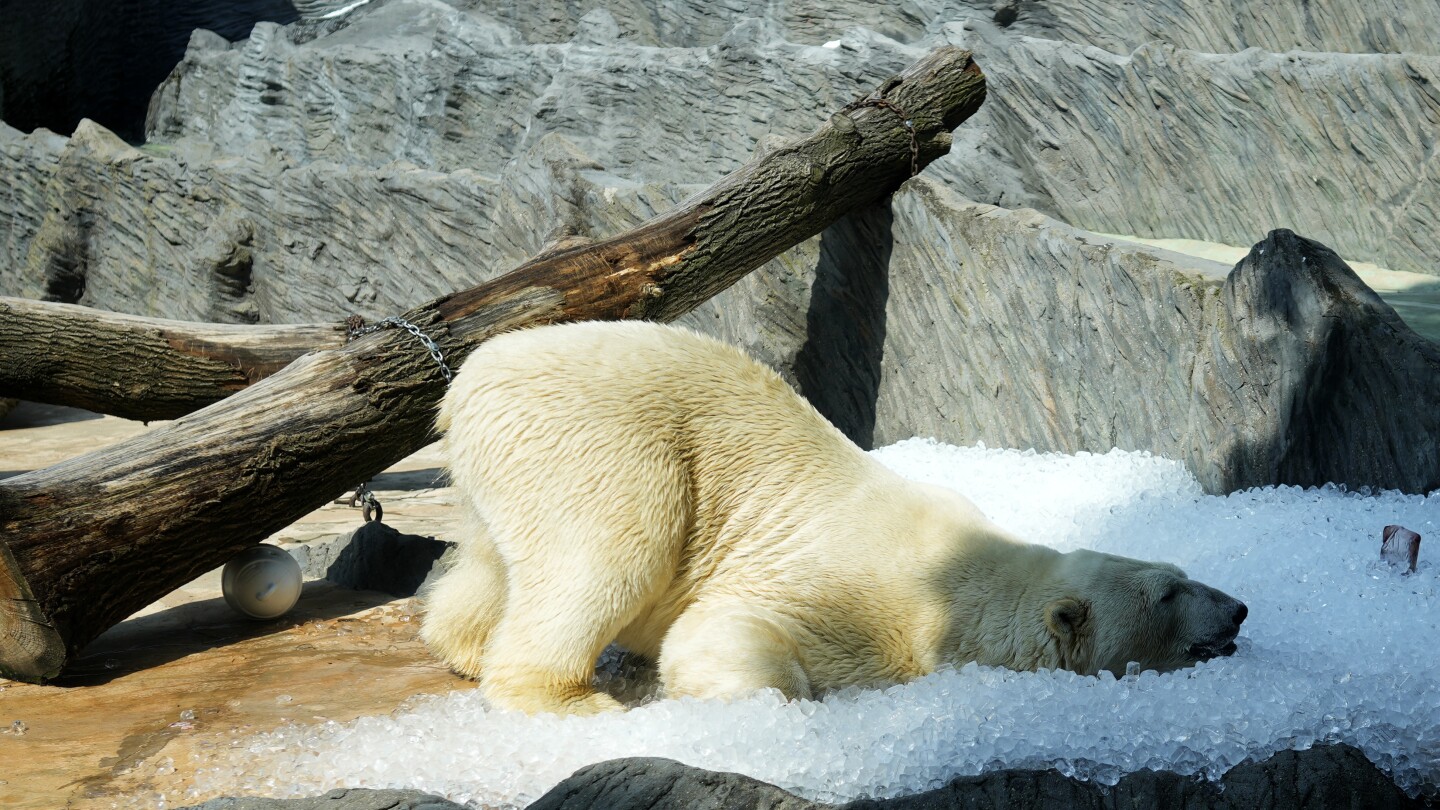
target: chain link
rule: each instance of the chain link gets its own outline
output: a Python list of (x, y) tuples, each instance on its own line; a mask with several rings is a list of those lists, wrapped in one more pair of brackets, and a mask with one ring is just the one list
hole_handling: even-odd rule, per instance
[(393, 316), (385, 318), (369, 326), (363, 326), (363, 319), (352, 315), (347, 321), (348, 339), (353, 340), (359, 337), (381, 331), (388, 328), (401, 328), (419, 339), (432, 358), (436, 362), (447, 385), (452, 381), (453, 373), (445, 362), (443, 354), (437, 344), (415, 325), (401, 318)]
[(351, 496), (338, 498), (333, 503), (361, 509), (365, 522), (383, 521), (383, 507), (380, 501), (369, 488), (369, 482), (356, 485)]
[(842, 111), (847, 113), (863, 107), (872, 107), (890, 110), (900, 118), (902, 124), (909, 134), (910, 140), (910, 159), (911, 177), (918, 175), (918, 145), (917, 134), (913, 119), (898, 105), (884, 98), (861, 98), (848, 104)]
[[(385, 318), (367, 327), (359, 315), (353, 315), (346, 319), (347, 339), (352, 340), (390, 328), (401, 328), (419, 339), (439, 368), (441, 374), (447, 385), (452, 381), (453, 373), (445, 362), (443, 354), (437, 344), (418, 327), (402, 318), (393, 316)], [(361, 508), (365, 522), (381, 521), (383, 517), (383, 505), (365, 483), (355, 487), (354, 495), (348, 501), (349, 506)]]

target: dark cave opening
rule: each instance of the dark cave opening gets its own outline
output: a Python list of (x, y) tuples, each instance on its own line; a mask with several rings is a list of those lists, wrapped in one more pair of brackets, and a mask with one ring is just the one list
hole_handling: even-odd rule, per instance
[(192, 32), (198, 28), (208, 29), (233, 42), (247, 37), (257, 22), (293, 23), (300, 16), (290, 0), (0, 0), (0, 115), (6, 123), (26, 133), (42, 127), (68, 136), (82, 118), (90, 118), (131, 142), (143, 141), (146, 112), (152, 92), (183, 57)]

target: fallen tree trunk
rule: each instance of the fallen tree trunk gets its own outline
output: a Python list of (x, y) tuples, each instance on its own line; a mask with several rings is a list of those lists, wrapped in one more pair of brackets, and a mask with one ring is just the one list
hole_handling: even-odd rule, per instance
[(0, 297), (0, 396), (81, 408), (143, 421), (172, 419), (210, 405), (276, 372), (307, 351), (343, 346), (346, 333), (344, 324), (277, 325), (224, 325), (163, 320), (112, 313), (75, 305)]
[[(87, 641), (141, 607), (262, 539), (431, 440), (432, 413), (445, 387), (435, 362), (412, 334), (393, 328), (369, 335), (337, 349), (306, 354), (273, 376), (218, 403), (128, 441), (57, 465), (0, 482), (0, 675), (34, 682), (52, 678)], [(751, 162), (672, 211), (612, 239), (540, 256), (505, 276), (412, 309), (403, 317), (433, 338), (453, 367), (487, 336), (519, 326), (581, 319), (673, 319), (714, 295), (785, 249), (817, 233), (844, 213), (878, 202), (917, 170), (949, 150), (951, 130), (978, 109), (985, 96), (985, 79), (966, 51), (942, 47), (885, 84), (874, 98), (847, 107), (815, 132)]]
[[(122, 314), (77, 305), (0, 296), (0, 417), (16, 399), (77, 408), (142, 421), (174, 419), (212, 404), (275, 373), (306, 352), (343, 346), (350, 330), (349, 323), (258, 325), (179, 321)], [(571, 236), (546, 246), (530, 264), (583, 244)]]

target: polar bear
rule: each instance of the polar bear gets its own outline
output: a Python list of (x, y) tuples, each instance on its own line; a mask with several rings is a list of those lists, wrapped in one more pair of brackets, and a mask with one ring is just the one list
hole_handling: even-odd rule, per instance
[(459, 674), (477, 678), (493, 705), (532, 712), (591, 713), (620, 706), (591, 687), (597, 656), (612, 641), (657, 663), (662, 685), (669, 696), (738, 696), (770, 686), (795, 699), (846, 686), (900, 682), (968, 661), (1023, 670), (1124, 671), (1128, 661), (1163, 672), (1231, 652), (1247, 607), (1232, 597), (1192, 580), (1176, 567), (1087, 551), (1062, 553), (1010, 537), (957, 492), (902, 479), (856, 446), (772, 371), (732, 346), (681, 328), (641, 322), (592, 322), (515, 331), (492, 338), (467, 359), (441, 404), (438, 421), (448, 453), (451, 478), (469, 514), (456, 561), (427, 594), (421, 635), (433, 651)]

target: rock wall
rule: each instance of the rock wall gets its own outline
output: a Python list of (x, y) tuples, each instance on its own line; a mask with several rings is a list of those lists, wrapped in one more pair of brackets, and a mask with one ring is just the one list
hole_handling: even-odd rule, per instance
[[(1312, 234), (1346, 255), (1416, 272), (1440, 273), (1440, 242), (1428, 226), (1440, 212), (1436, 134), (1440, 128), (1440, 16), (1398, 1), (1392, 8), (1334, 0), (1303, 13), (1290, 3), (1158, 3), (1136, 12), (1126, 4), (1087, 2), (989, 4), (863, 5), (863, 14), (822, 13), (803, 4), (560, 4), (547, 15), (479, 2), (460, 9), (437, 0), (394, 0), (362, 7), (346, 18), (291, 26), (261, 25), (247, 43), (232, 49), (219, 38), (199, 38), (152, 105), (149, 137), (164, 142), (194, 137), (234, 153), (261, 139), (297, 158), (374, 164), (402, 158), (436, 170), (494, 167), (550, 132), (564, 135), (613, 171), (635, 179), (704, 182), (744, 161), (764, 134), (788, 136), (811, 129), (819, 116), (942, 41), (974, 49), (995, 88), (986, 110), (962, 133), (965, 147), (931, 170), (972, 199), (1010, 207), (1028, 206), (1090, 230), (1249, 243), (1278, 226)], [(1309, 51), (1225, 53), (1253, 45)], [(1361, 50), (1372, 40), (1382, 53), (1331, 53)]]
[[(1261, 762), (1245, 763), (1229, 770), (1218, 784), (1162, 771), (1141, 771), (1124, 776), (1116, 785), (1104, 787), (1065, 776), (1056, 770), (1007, 770), (955, 779), (943, 787), (910, 796), (888, 799), (862, 799), (842, 805), (847, 810), (945, 810), (982, 807), (1027, 808), (1031, 810), (1097, 810), (1180, 807), (1213, 810), (1270, 807), (1297, 810), (1339, 810), (1356, 807), (1420, 808), (1427, 803), (1407, 796), (1358, 750), (1348, 745), (1326, 745), (1299, 752), (1282, 751)], [(598, 763), (576, 772), (530, 806), (531, 810), (602, 808), (621, 810), (718, 809), (736, 807), (763, 807), (778, 810), (825, 810), (838, 806), (808, 801), (767, 783), (738, 774), (710, 772), (660, 758), (631, 758)], [(204, 810), (223, 810), (231, 805), (203, 805)], [(281, 810), (279, 804), (253, 810)]]
[[(893, 241), (875, 412), (882, 414), (873, 438), (879, 446), (920, 434), (950, 441), (1068, 452), (1133, 449), (1184, 460), (1210, 493), (1281, 482), (1311, 486), (1329, 482), (1426, 492), (1440, 487), (1440, 459), (1433, 451), (1440, 413), (1411, 404), (1440, 397), (1440, 346), (1413, 332), (1331, 249), (1286, 230), (1271, 232), (1233, 270), (1202, 260), (1096, 237), (1030, 211), (1011, 211), (962, 200), (937, 181), (915, 179), (894, 198)], [(837, 424), (854, 425), (858, 417), (839, 412)]]
[[(1002, 161), (1017, 168), (1023, 191), (1020, 201), (1073, 225), (1103, 232), (1148, 235), (1168, 234), (1232, 244), (1249, 244), (1274, 227), (1310, 234), (1348, 256), (1414, 272), (1440, 274), (1440, 242), (1431, 226), (1440, 213), (1440, 58), (1410, 55), (1276, 54), (1257, 51), (1220, 55), (1183, 50), (1158, 41), (1124, 54), (1038, 40), (1002, 41), (951, 30), (951, 39), (990, 57), (992, 88), (990, 137)], [(988, 198), (963, 169), (956, 189), (976, 199), (1015, 208), (1016, 200)]]
[[(90, 123), (68, 138), (0, 129), (0, 292), (178, 318), (256, 323), (378, 318), (506, 271), (558, 236), (604, 237), (644, 221), (776, 143), (810, 130), (833, 110), (943, 41), (974, 48), (992, 84), (986, 108), (957, 132), (955, 148), (880, 210), (859, 212), (782, 256), (686, 318), (687, 323), (744, 346), (774, 366), (862, 445), (917, 435), (1052, 450), (1145, 449), (1186, 460), (1212, 492), (1274, 482), (1436, 487), (1440, 478), (1423, 452), (1431, 425), (1403, 402), (1432, 387), (1433, 353), (1319, 246), (1259, 254), (1223, 285), (1224, 268), (1141, 247), (1123, 247), (1074, 227), (1249, 243), (1285, 227), (1399, 269), (1438, 271), (1440, 113), (1440, 57), (1432, 54), (1440, 24), (1413, 3), (1312, 2), (1303, 16), (1287, 4), (1156, 2), (1145, 8), (1094, 2), (864, 4), (853, 18), (804, 3), (558, 2), (523, 16), (504, 3), (376, 0), (337, 18), (318, 0), (291, 26), (260, 23), (243, 43), (200, 31), (151, 102), (148, 143), (137, 149)], [(1409, 50), (1405, 53), (1206, 53), (1190, 48), (1285, 47), (1286, 37), (1313, 48)], [(1149, 41), (1163, 27), (1174, 43)]]
[[(1258, 807), (1282, 807), (1294, 810), (1344, 810), (1357, 807), (1418, 808), (1427, 806), (1424, 800), (1407, 796), (1358, 750), (1348, 745), (1322, 745), (1303, 751), (1282, 751), (1265, 760), (1240, 765), (1228, 771), (1219, 785), (1168, 772), (1142, 771), (1125, 776), (1114, 786), (1104, 787), (1065, 776), (1059, 770), (1006, 770), (955, 779), (944, 787), (901, 798), (860, 800), (842, 805), (849, 810), (944, 810), (985, 807), (1021, 807), (1038, 810), (1183, 807), (1210, 810), (1247, 810)], [(708, 771), (661, 758), (629, 758), (603, 762), (578, 770), (530, 806), (534, 810), (603, 808), (607, 810), (721, 810), (725, 808), (767, 808), (771, 810), (825, 810), (841, 806), (809, 801), (770, 784), (739, 774)], [(460, 806), (440, 797), (411, 790), (356, 789), (337, 789), (322, 796), (296, 799), (218, 798), (193, 807), (188, 810), (457, 810)]]
[[(1155, 39), (1185, 48), (1219, 54), (1253, 48), (1279, 52), (1294, 50), (1351, 53), (1402, 53), (1440, 54), (1439, 22), (1431, 7), (1417, 0), (1378, 0), (1366, 4), (1350, 0), (1312, 0), (1300, 3), (1271, 0), (1152, 0), (1141, 4), (1099, 0), (916, 0), (904, 3), (838, 3), (809, 0), (541, 0), (520, 6), (496, 0), (452, 0), (451, 5), (495, 20), (515, 29), (528, 42), (565, 42), (576, 36), (586, 16), (601, 8), (614, 18), (620, 39), (633, 44), (672, 47), (707, 46), (721, 39), (740, 20), (751, 18), (767, 21), (791, 41), (819, 45), (853, 27), (863, 27), (905, 43), (920, 39), (939, 21), (986, 20), (1028, 36), (1086, 44), (1121, 54)], [(353, 0), (295, 0), (301, 16), (315, 18), (351, 5)]]

